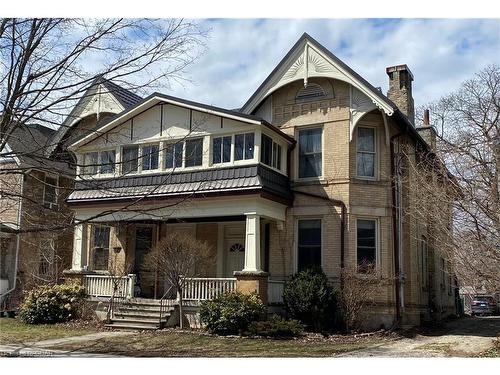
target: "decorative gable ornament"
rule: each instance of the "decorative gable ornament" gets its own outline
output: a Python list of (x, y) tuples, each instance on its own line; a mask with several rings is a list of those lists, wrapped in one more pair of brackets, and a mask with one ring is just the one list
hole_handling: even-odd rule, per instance
[(378, 108), (384, 115), (391, 116), (394, 112), (394, 108), (388, 99), (334, 55), (308, 35), (304, 34), (257, 90), (241, 109), (242, 113), (251, 114), (270, 95), (281, 87), (298, 80), (303, 80), (304, 87), (307, 87), (310, 77), (322, 77), (340, 80), (351, 84), (351, 96), (350, 123), (351, 132), (350, 139), (352, 139), (353, 131), (358, 121), (367, 113)]

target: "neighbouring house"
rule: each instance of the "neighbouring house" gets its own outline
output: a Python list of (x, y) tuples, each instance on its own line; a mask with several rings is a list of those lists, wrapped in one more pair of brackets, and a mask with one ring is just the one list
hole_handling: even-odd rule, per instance
[(205, 241), (211, 246), (216, 265), (202, 277), (190, 280), (184, 291), (184, 301), (198, 301), (227, 290), (256, 291), (269, 305), (282, 303), (283, 283), (294, 274), (310, 267), (321, 267), (332, 282), (339, 288), (342, 268), (355, 267), (362, 278), (367, 263), (390, 282), (382, 286), (373, 306), (366, 311), (366, 326), (418, 325), (425, 320), (441, 318), (456, 312), (453, 269), (429, 234), (433, 230), (431, 221), (424, 217), (420, 220), (402, 214), (422, 203), (411, 198), (414, 187), (404, 176), (416, 172), (404, 167), (402, 148), (412, 157), (433, 156), (436, 132), (427, 123), (416, 128), (412, 92), (413, 76), (406, 64), (387, 68), (389, 91), (386, 96), (308, 35), (304, 34), (239, 110), (229, 110), (157, 93), (148, 96), (114, 116), (101, 120), (84, 134), (67, 142), (77, 164), (75, 188), (66, 201), (76, 217), (72, 264), (66, 275), (81, 278), (92, 298), (108, 300), (115, 292), (142, 306), (133, 313), (117, 309), (113, 324), (143, 327), (138, 311), (161, 310), (165, 301), (166, 283), (143, 264), (145, 256), (163, 236), (178, 230)]
[(0, 157), (0, 307), (7, 309), (15, 308), (22, 297), (22, 292), (40, 284), (60, 282), (63, 278), (63, 271), (71, 267), (72, 257), (73, 225), (73, 212), (67, 208), (66, 200), (74, 188), (75, 172), (74, 160), (71, 153), (67, 152), (67, 145), (76, 137), (86, 134), (87, 129), (94, 128), (97, 122), (123, 111), (142, 99), (139, 96), (103, 78), (97, 78), (81, 96), (71, 112), (57, 131), (41, 125), (19, 124), (8, 138), (7, 144)]

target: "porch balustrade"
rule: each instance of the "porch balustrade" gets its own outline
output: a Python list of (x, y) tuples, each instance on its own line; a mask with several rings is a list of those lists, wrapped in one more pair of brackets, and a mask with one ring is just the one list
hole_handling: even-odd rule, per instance
[(132, 275), (122, 276), (122, 277), (106, 275), (84, 275), (83, 282), (87, 295), (94, 297), (112, 297), (114, 288), (116, 287), (115, 297), (119, 297), (132, 298), (134, 295), (135, 275), (131, 274)]
[(187, 301), (190, 300), (207, 300), (214, 299), (218, 295), (222, 293), (232, 292), (236, 290), (236, 278), (191, 278), (186, 280), (183, 289), (183, 300)]

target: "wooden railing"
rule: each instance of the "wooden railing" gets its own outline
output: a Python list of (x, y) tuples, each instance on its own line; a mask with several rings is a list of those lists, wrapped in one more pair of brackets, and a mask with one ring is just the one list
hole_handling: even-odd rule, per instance
[(183, 288), (183, 300), (209, 300), (214, 298), (221, 293), (231, 292), (236, 290), (236, 278), (191, 278), (185, 280), (185, 284)]
[(271, 304), (282, 304), (283, 302), (284, 281), (268, 280), (268, 303)]
[[(110, 297), (114, 295), (116, 297), (132, 298), (134, 295), (135, 275), (131, 274), (123, 277), (106, 275), (84, 275), (83, 282), (87, 295), (94, 297)], [(114, 289), (116, 293), (113, 293)]]

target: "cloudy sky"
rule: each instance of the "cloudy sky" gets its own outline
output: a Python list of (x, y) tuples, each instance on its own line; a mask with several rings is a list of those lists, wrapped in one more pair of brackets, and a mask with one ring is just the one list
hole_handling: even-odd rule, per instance
[(384, 70), (388, 66), (406, 63), (415, 75), (414, 96), (416, 105), (427, 103), (458, 87), (462, 82), (487, 65), (500, 62), (500, 20), (477, 19), (473, 20), (455, 19), (308, 19), (212, 19), (200, 21), (203, 28), (210, 29), (206, 53), (189, 68), (186, 76), (191, 80), (181, 85), (175, 84), (164, 93), (227, 108), (238, 108), (244, 103), (304, 32), (308, 33), (375, 86), (380, 86), (386, 92), (388, 79)]

